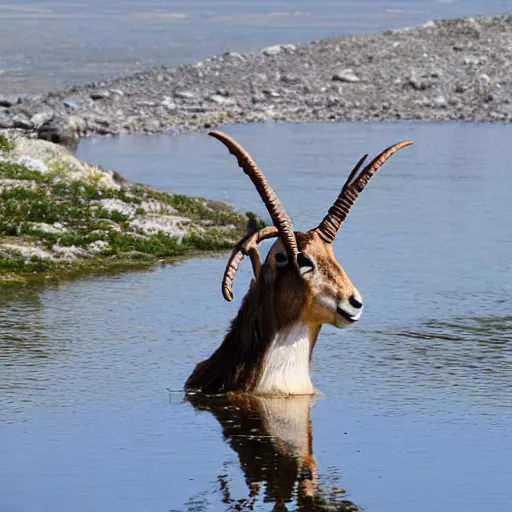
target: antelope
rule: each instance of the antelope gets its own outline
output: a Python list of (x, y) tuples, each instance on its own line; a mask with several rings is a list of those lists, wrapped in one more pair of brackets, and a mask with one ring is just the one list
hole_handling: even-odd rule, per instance
[[(235, 275), (243, 258), (249, 255), (254, 276), (239, 309), (222, 343), (209, 358), (199, 363), (185, 383), (185, 392), (199, 392), (207, 394), (221, 394), (235, 392), (259, 395), (310, 395), (315, 393), (310, 376), (310, 359), (323, 323), (339, 328), (347, 327), (360, 319), (363, 309), (362, 297), (334, 256), (332, 244), (356, 199), (376, 172), (395, 152), (413, 143), (407, 139), (385, 149), (361, 170), (368, 155), (364, 155), (353, 168), (334, 203), (318, 226), (304, 232), (294, 231), (291, 222), (278, 197), (262, 172), (246, 150), (227, 134), (212, 130), (209, 135), (222, 142), (237, 159), (238, 164), (249, 177), (267, 208), (273, 224), (247, 234), (235, 246), (228, 260), (222, 282), (222, 293), (226, 301), (234, 300), (233, 287)], [(262, 265), (258, 246), (263, 240), (277, 238)]]

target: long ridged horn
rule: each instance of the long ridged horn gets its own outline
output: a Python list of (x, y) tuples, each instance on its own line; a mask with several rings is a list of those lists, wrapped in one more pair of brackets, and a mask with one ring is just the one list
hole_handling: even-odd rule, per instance
[(226, 266), (222, 282), (222, 294), (226, 301), (230, 302), (234, 299), (233, 288), (233, 284), (236, 273), (243, 258), (248, 255), (250, 256), (255, 278), (259, 278), (261, 263), (258, 246), (261, 241), (279, 236), (279, 230), (274, 226), (267, 226), (254, 233), (249, 234), (242, 238), (233, 250)]
[(298, 250), (293, 228), (290, 220), (278, 197), (262, 172), (246, 150), (227, 134), (217, 131), (211, 131), (207, 134), (222, 142), (237, 159), (239, 165), (249, 177), (260, 195), (261, 198), (265, 204), (274, 225), (279, 230), (279, 236), (289, 256), (291, 261), (295, 261)]
[(333, 242), (340, 227), (347, 217), (358, 196), (364, 189), (370, 179), (385, 162), (395, 153), (402, 148), (414, 143), (410, 140), (406, 140), (395, 144), (385, 149), (378, 155), (356, 176), (356, 175), (368, 155), (362, 157), (351, 172), (338, 197), (322, 221), (316, 229), (323, 241), (327, 243)]

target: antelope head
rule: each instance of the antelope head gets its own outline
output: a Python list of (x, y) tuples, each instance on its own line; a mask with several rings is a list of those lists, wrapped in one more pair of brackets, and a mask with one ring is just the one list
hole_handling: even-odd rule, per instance
[(247, 254), (251, 259), (255, 280), (261, 275), (261, 262), (258, 245), (263, 239), (278, 238), (270, 250), (265, 261), (274, 284), (275, 301), (282, 306), (275, 312), (281, 319), (280, 324), (286, 324), (287, 320), (299, 318), (305, 322), (316, 324), (330, 324), (339, 328), (347, 326), (360, 319), (363, 308), (362, 297), (334, 255), (332, 244), (340, 228), (357, 198), (376, 171), (398, 150), (413, 143), (406, 140), (393, 145), (383, 151), (361, 170), (367, 155), (362, 157), (351, 172), (339, 195), (320, 224), (306, 232), (295, 232), (280, 201), (263, 174), (246, 151), (230, 137), (220, 132), (213, 131), (208, 134), (223, 142), (236, 157), (239, 164), (252, 181), (266, 206), (275, 226), (266, 227), (243, 238), (234, 249), (228, 262), (222, 283), (222, 294), (227, 301), (233, 300), (233, 281), (241, 261)]
[[(265, 394), (305, 394), (314, 392), (309, 377), (309, 360), (322, 324), (330, 324), (338, 328), (349, 326), (360, 319), (363, 309), (363, 299), (335, 257), (332, 244), (358, 196), (378, 169), (398, 150), (413, 143), (407, 140), (388, 147), (363, 167), (367, 155), (363, 156), (353, 169), (333, 204), (319, 224), (306, 232), (294, 231), (290, 220), (279, 199), (262, 172), (247, 152), (231, 137), (221, 132), (212, 131), (208, 134), (222, 142), (237, 159), (239, 165), (251, 180), (269, 212), (273, 225), (248, 234), (235, 246), (228, 261), (222, 282), (222, 294), (227, 301), (233, 300), (233, 282), (241, 261), (246, 256), (250, 256), (254, 277), (251, 286), (224, 342), (209, 360), (199, 364), (187, 382), (186, 388), (215, 391), (248, 391)], [(263, 240), (277, 238), (262, 265), (258, 246)]]

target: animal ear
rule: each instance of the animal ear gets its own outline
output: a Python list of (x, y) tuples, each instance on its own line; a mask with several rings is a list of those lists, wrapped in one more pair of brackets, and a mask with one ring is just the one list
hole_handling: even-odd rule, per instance
[(277, 252), (275, 255), (275, 260), (277, 268), (278, 267), (284, 267), (288, 265), (289, 261), (288, 257), (286, 253)]
[(297, 262), (299, 269), (300, 274), (302, 275), (313, 270), (314, 270), (315, 266), (311, 258), (305, 253), (298, 253), (297, 258)]

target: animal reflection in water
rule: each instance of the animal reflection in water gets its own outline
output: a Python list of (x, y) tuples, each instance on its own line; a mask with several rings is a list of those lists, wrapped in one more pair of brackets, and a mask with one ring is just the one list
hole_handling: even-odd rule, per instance
[(275, 397), (260, 397), (252, 395), (239, 395), (207, 396), (199, 394), (187, 394), (186, 399), (199, 411), (207, 411), (213, 414), (221, 426), (224, 439), (237, 454), (248, 489), (248, 498), (232, 497), (228, 480), (224, 477), (219, 478), (222, 501), (233, 510), (250, 510), (261, 507), (261, 502), (272, 503), (275, 511), (286, 511), (290, 503), (298, 510), (334, 510), (346, 512), (361, 510), (349, 500), (343, 499), (343, 490), (334, 488), (330, 491), (321, 485), (312, 448), (313, 439), (310, 412), (313, 396)]
[[(246, 151), (229, 136), (220, 132), (208, 133), (222, 142), (237, 159), (239, 164), (252, 181), (266, 206), (274, 226), (268, 226), (247, 234), (235, 247), (229, 259), (222, 283), (223, 297), (230, 302), (233, 298), (233, 280), (241, 260), (248, 255), (251, 260), (254, 277), (249, 288), (223, 342), (209, 358), (197, 365), (185, 384), (185, 390), (215, 394), (231, 392), (241, 392), (262, 395), (310, 395), (314, 393), (309, 370), (311, 355), (322, 325), (330, 324), (338, 328), (345, 327), (360, 319), (363, 307), (361, 296), (334, 256), (332, 245), (338, 231), (356, 200), (374, 174), (396, 151), (412, 143), (406, 140), (393, 145), (383, 151), (361, 170), (366, 154), (354, 167), (336, 200), (318, 226), (306, 232), (294, 231), (288, 216), (264, 175)], [(271, 238), (277, 238), (262, 265), (258, 246), (259, 242)]]

